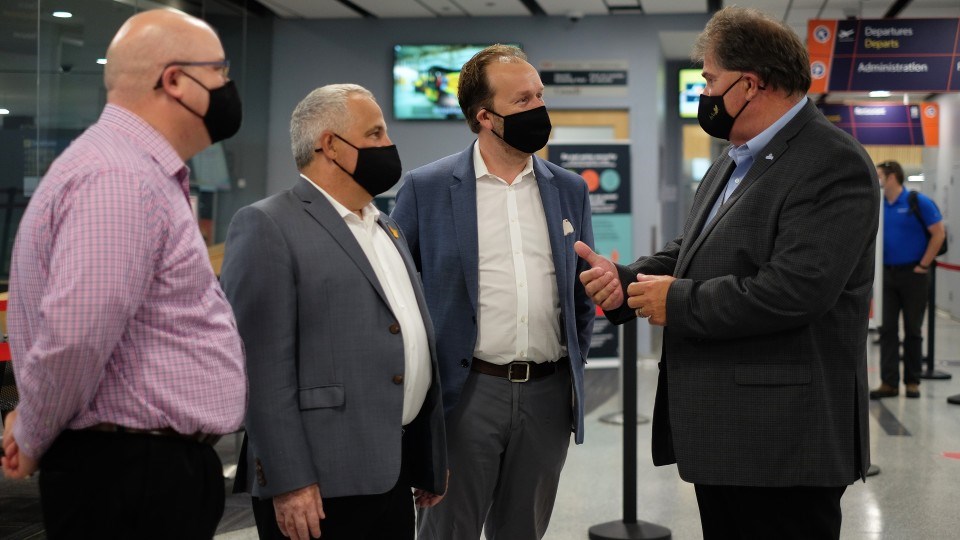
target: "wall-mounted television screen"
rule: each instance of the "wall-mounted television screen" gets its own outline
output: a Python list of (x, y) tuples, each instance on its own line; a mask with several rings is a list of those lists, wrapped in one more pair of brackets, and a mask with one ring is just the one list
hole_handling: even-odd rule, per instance
[(700, 68), (679, 69), (678, 81), (679, 91), (679, 113), (681, 118), (697, 118), (699, 103), (699, 97), (706, 85), (706, 81), (702, 77)]
[(463, 120), (457, 97), (457, 92), (460, 70), (464, 63), (489, 44), (426, 44), (424, 45), (395, 45), (393, 70), (394, 90), (393, 110), (395, 118), (399, 120)]

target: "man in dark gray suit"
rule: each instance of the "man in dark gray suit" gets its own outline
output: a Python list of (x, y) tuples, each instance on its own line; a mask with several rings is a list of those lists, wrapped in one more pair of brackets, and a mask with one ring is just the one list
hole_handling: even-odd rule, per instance
[(803, 44), (788, 27), (754, 10), (727, 7), (714, 15), (695, 45), (695, 59), (702, 62), (707, 85), (700, 103), (699, 121), (707, 133), (732, 142), (703, 177), (681, 236), (654, 255), (617, 267), (580, 244), (575, 248), (593, 267), (580, 275), (588, 292), (614, 322), (627, 322), (637, 315), (665, 328), (652, 436), (654, 464), (677, 464), (680, 477), (695, 484), (705, 538), (839, 538), (841, 518), (840, 499), (847, 485), (864, 476), (869, 464), (866, 363), (866, 335), (879, 205), (873, 166), (860, 144), (828, 122), (804, 95), (810, 84), (808, 57)]
[(445, 433), (433, 330), (415, 268), (398, 226), (372, 204), (373, 197), (395, 184), (402, 173), (399, 157), (389, 138), (380, 109), (367, 89), (354, 85), (330, 85), (314, 90), (294, 110), (291, 121), (292, 149), (301, 174), (294, 187), (240, 210), (230, 224), (222, 273), (222, 285), (233, 307), (246, 349), (250, 393), (245, 444), (236, 483), (251, 493), (260, 538), (303, 539), (322, 535), (325, 540), (414, 539), (414, 499), (420, 507), (435, 505), (446, 488)]

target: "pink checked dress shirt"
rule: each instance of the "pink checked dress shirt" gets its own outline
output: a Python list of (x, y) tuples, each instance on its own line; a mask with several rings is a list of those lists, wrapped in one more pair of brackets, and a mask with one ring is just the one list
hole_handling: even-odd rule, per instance
[(140, 429), (171, 428), (181, 433), (226, 434), (239, 428), (245, 412), (247, 391), (242, 345), (231, 309), (215, 277), (189, 203), (189, 170), (166, 139), (139, 117), (118, 106), (108, 105), (95, 125), (89, 128), (54, 162), (32, 198), (19, 227), (11, 263), (8, 329), (20, 400), (14, 434), (22, 452), (38, 459), (63, 429), (78, 429), (105, 422)]

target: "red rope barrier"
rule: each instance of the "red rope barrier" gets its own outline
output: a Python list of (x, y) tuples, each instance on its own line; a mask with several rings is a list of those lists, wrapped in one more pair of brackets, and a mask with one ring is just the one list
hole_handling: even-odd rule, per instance
[(947, 263), (937, 261), (936, 263), (938, 268), (944, 268), (950, 270), (956, 271), (960, 271), (960, 265), (958, 265)]

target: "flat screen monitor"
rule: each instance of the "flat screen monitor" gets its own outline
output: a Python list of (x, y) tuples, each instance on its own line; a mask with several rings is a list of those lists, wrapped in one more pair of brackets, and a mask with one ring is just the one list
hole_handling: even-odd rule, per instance
[(422, 45), (395, 45), (393, 70), (394, 90), (393, 109), (396, 120), (463, 120), (457, 97), (457, 92), (460, 70), (465, 62), (489, 44), (424, 44)]
[(681, 118), (697, 118), (699, 102), (699, 96), (705, 88), (706, 82), (701, 75), (701, 68), (688, 68), (679, 70), (678, 80), (679, 92), (679, 113)]

